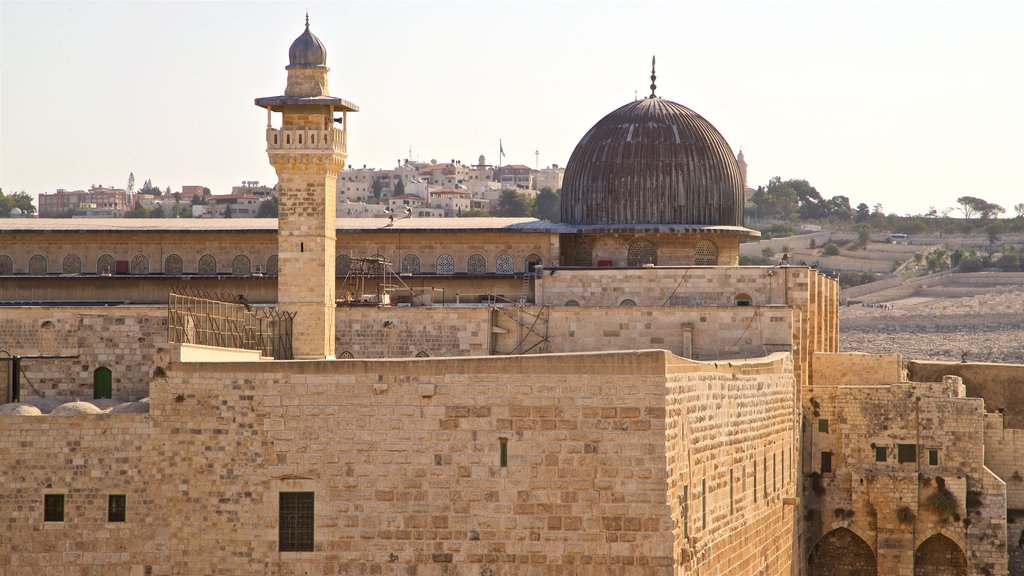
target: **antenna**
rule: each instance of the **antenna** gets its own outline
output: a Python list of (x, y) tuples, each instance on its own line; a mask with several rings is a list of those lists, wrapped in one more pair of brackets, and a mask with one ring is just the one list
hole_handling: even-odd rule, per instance
[(539, 149), (535, 149), (535, 165), (537, 170), (539, 170)]

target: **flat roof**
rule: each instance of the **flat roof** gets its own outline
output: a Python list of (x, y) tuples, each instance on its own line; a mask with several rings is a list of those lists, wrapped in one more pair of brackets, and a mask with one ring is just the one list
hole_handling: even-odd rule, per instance
[[(393, 231), (442, 232), (495, 232), (502, 231), (532, 233), (567, 234), (611, 233), (698, 233), (760, 236), (759, 232), (742, 227), (725, 226), (675, 225), (664, 224), (582, 225), (557, 223), (531, 218), (480, 217), (452, 218), (429, 217), (421, 218), (396, 217), (393, 223), (386, 217), (369, 218), (336, 218), (337, 233), (384, 233)], [(233, 233), (276, 233), (278, 226), (277, 218), (72, 218), (10, 218), (0, 220), (0, 234), (32, 232), (41, 233), (156, 233), (179, 232)]]

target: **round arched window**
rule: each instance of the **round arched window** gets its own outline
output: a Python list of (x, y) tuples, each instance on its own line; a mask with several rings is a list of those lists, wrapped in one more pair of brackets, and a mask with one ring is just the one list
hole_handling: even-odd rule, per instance
[(712, 241), (702, 240), (697, 243), (694, 249), (694, 264), (700, 266), (713, 266), (718, 264), (718, 250), (716, 245)]

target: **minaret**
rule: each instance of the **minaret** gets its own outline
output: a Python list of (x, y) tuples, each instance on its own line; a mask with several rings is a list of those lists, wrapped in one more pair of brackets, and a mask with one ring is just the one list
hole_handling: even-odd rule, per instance
[[(281, 309), (296, 313), (293, 328), (293, 354), (296, 359), (334, 358), (335, 349), (335, 300), (336, 184), (337, 174), (343, 169), (347, 155), (347, 112), (359, 111), (354, 104), (329, 95), (325, 46), (310, 30), (307, 14), (305, 31), (290, 46), (285, 95), (255, 99), (256, 105), (267, 109), (267, 153), (279, 179), (278, 256), (278, 304)], [(272, 122), (274, 112), (281, 114), (281, 126), (274, 129)], [(334, 118), (339, 111), (342, 118)]]
[(747, 164), (745, 161), (742, 149), (740, 149), (737, 156), (737, 162), (744, 190), (745, 191), (747, 187)]

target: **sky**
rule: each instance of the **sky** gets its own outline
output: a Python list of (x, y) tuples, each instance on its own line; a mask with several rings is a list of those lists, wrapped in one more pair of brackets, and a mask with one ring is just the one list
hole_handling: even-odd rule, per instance
[(957, 197), (972, 194), (1011, 209), (1024, 200), (1024, 185), (1018, 177), (1024, 151), (1024, 1), (720, 1), (368, 2), (61, 2), (0, 0), (0, 188), (32, 194), (100, 185), (126, 186), (129, 173), (160, 186), (204, 185), (221, 194), (243, 181), (277, 182), (264, 150), (265, 113), (252, 100), (284, 93), (288, 47), (301, 32), (307, 9), (312, 30), (327, 45), (331, 94), (358, 104), (360, 112), (349, 115), (349, 165), (390, 168), (400, 159), (475, 162), (481, 153), (493, 164), (501, 141), (507, 163), (563, 166), (589, 127), (615, 108), (649, 93), (651, 55), (657, 55), (657, 95), (690, 107), (710, 121), (748, 162), (748, 185), (755, 187), (774, 177), (807, 179), (825, 198), (840, 194), (899, 215), (956, 206)]

